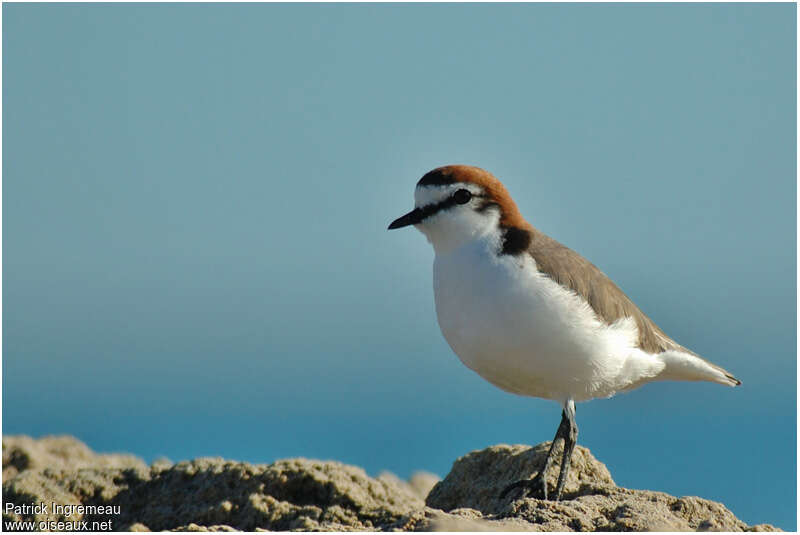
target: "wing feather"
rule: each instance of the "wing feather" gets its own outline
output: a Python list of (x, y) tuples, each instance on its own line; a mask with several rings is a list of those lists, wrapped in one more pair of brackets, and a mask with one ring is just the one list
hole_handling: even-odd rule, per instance
[(670, 338), (628, 298), (616, 284), (598, 268), (579, 254), (534, 228), (531, 233), (531, 240), (527, 251), (534, 259), (540, 272), (544, 273), (561, 285), (570, 289), (585, 299), (601, 321), (609, 325), (621, 318), (629, 317), (635, 320), (639, 332), (638, 347), (647, 353), (655, 354), (670, 350), (679, 350), (695, 355)]

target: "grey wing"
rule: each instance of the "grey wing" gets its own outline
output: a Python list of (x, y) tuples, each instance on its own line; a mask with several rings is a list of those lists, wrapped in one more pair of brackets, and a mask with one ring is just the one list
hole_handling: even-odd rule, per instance
[(648, 354), (656, 354), (671, 350), (687, 353), (701, 360), (727, 377), (736, 384), (742, 384), (734, 376), (724, 369), (708, 361), (671, 339), (627, 297), (619, 287), (597, 267), (579, 254), (533, 228), (528, 252), (536, 261), (538, 269), (563, 286), (567, 287), (585, 299), (600, 319), (609, 325), (621, 318), (629, 317), (634, 319), (638, 328), (638, 347)]
[(619, 287), (597, 267), (579, 254), (539, 231), (533, 230), (528, 251), (536, 262), (538, 269), (563, 286), (567, 287), (585, 299), (601, 320), (610, 325), (621, 318), (628, 317), (635, 319), (639, 332), (638, 347), (648, 353), (654, 354), (669, 350), (679, 350), (695, 355), (671, 339), (631, 301)]

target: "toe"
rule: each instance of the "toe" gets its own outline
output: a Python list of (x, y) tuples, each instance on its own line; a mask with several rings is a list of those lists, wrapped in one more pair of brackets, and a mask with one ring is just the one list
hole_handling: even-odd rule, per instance
[(505, 499), (514, 489), (523, 489), (520, 497), (524, 497), (529, 492), (534, 495), (538, 495), (547, 500), (547, 489), (542, 478), (537, 474), (534, 478), (530, 479), (522, 480), (517, 481), (505, 487), (500, 495), (500, 499)]

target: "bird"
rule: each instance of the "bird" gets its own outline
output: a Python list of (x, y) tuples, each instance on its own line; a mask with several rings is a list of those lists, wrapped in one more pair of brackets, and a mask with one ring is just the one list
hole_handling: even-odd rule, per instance
[(668, 337), (609, 277), (582, 256), (535, 228), (522, 216), (505, 186), (488, 171), (470, 165), (448, 165), (428, 171), (416, 184), (414, 209), (390, 223), (389, 230), (412, 226), (422, 232), (434, 249), (433, 281), (436, 316), (443, 336), (462, 363), (493, 385), (513, 394), (556, 401), (562, 406), (561, 421), (543, 464), (533, 477), (511, 483), (500, 492), (501, 499), (520, 488), (523, 495), (537, 494), (548, 500), (546, 474), (551, 464), (556, 443), (561, 439), (564, 444), (560, 469), (552, 500), (560, 501), (577, 440), (576, 403), (629, 391), (650, 382), (663, 380), (706, 381), (734, 387), (742, 383), (726, 370), (706, 360)]

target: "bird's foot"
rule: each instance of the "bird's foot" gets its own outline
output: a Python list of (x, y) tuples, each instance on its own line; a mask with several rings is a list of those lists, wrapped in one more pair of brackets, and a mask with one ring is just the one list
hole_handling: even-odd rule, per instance
[(500, 495), (500, 499), (504, 499), (510, 493), (516, 489), (523, 489), (519, 497), (519, 498), (523, 498), (529, 495), (546, 500), (548, 499), (547, 485), (541, 473), (538, 473), (533, 479), (519, 480), (509, 485), (504, 488)]

